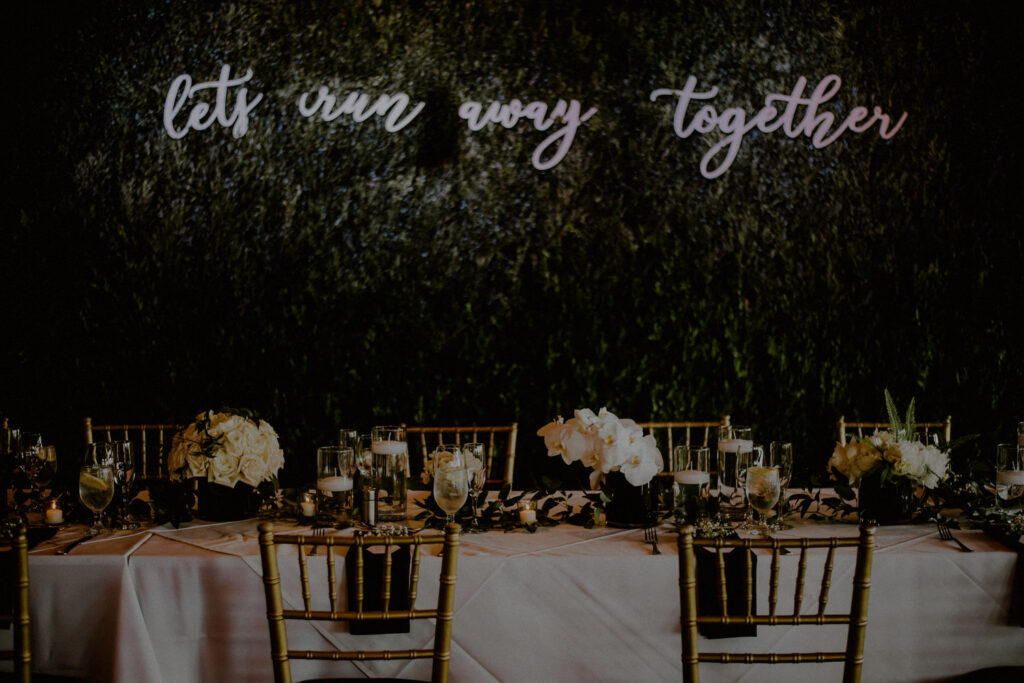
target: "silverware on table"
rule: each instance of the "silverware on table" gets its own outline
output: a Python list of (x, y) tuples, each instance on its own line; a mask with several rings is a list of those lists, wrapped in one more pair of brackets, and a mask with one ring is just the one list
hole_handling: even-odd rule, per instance
[(656, 526), (644, 526), (644, 542), (652, 544), (652, 554), (661, 554), (658, 543)]
[[(317, 527), (313, 529), (313, 536), (325, 536), (327, 531), (327, 527)], [(310, 550), (309, 555), (313, 555), (317, 554), (319, 546), (313, 545)]]
[(88, 535), (82, 536), (67, 544), (57, 549), (56, 554), (61, 555), (69, 554), (73, 549), (83, 542), (92, 538), (96, 538), (98, 534), (96, 535)]
[(973, 549), (969, 548), (953, 535), (948, 524), (940, 520), (937, 524), (939, 535), (942, 540), (947, 541), (952, 540), (959, 546), (962, 552), (973, 552)]

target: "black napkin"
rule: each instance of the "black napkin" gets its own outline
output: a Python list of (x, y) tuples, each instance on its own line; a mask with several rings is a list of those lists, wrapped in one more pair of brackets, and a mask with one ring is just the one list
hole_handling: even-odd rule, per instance
[[(363, 551), (363, 575), (364, 579), (363, 592), (363, 610), (381, 610), (383, 606), (382, 594), (385, 554)], [(409, 590), (410, 552), (408, 546), (402, 546), (392, 552), (391, 587), (389, 610), (409, 610)], [(377, 621), (349, 621), (350, 633), (354, 635), (370, 635), (390, 633), (410, 633), (410, 619), (394, 619)], [(349, 609), (355, 610), (356, 598), (357, 556), (359, 549), (352, 546), (346, 554), (346, 578)]]
[(1011, 596), (1011, 618), (1022, 627), (1024, 627), (1024, 545), (1021, 534), (1010, 530), (1007, 525), (986, 524), (982, 527), (986, 534), (1017, 552), (1017, 559)]
[[(721, 607), (718, 592), (718, 579), (719, 573), (716, 550), (698, 547), (696, 553), (698, 614), (705, 616), (721, 616)], [(727, 608), (729, 616), (746, 616), (746, 562), (744, 557), (747, 552), (745, 548), (736, 548), (724, 553), (727, 595)], [(736, 625), (698, 624), (698, 632), (706, 638), (713, 639), (736, 637), (754, 637), (758, 634), (756, 625)], [(751, 551), (750, 556), (751, 573), (755, 579), (751, 587), (753, 593), (751, 597), (756, 610), (757, 595), (756, 588), (757, 556)]]

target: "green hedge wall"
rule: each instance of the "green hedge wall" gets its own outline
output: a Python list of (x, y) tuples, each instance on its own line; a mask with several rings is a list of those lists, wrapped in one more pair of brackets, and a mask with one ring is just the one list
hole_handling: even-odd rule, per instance
[[(963, 1), (865, 2), (435, 2), (391, 1), (214, 3), (152, 1), (54, 4), (19, 10), (7, 28), (13, 117), (8, 143), (8, 197), (5, 207), (1, 413), (62, 437), (73, 454), (80, 450), (79, 419), (185, 420), (200, 409), (226, 404), (255, 408), (279, 429), (296, 478), (338, 425), (520, 422), (520, 477), (559, 472), (532, 433), (545, 422), (576, 407), (608, 408), (635, 419), (710, 418), (725, 413), (754, 426), (759, 440), (791, 439), (803, 474), (824, 470), (838, 414), (881, 420), (885, 386), (903, 403), (916, 395), (920, 417), (953, 415), (955, 433), (977, 432), (984, 453), (1024, 416), (1021, 304), (1024, 293), (1019, 114), (1021, 10)], [(729, 171), (713, 181), (701, 177), (698, 164), (717, 135), (679, 139), (672, 131), (672, 103), (648, 99), (652, 89), (682, 87), (689, 74), (721, 90), (713, 105), (758, 110), (769, 92), (788, 93), (802, 74), (813, 85), (832, 72), (844, 85), (826, 109), (843, 116), (856, 104), (909, 115), (896, 137), (849, 133), (823, 150), (781, 134), (750, 134)], [(174, 141), (162, 131), (163, 100), (175, 75), (212, 81), (223, 64), (255, 73), (248, 88), (265, 96), (238, 140), (218, 125)], [(469, 132), (456, 113), (463, 100), (555, 100), (560, 97), (598, 108), (560, 164), (545, 172), (531, 167), (530, 156), (544, 136), (526, 125)], [(407, 129), (388, 134), (378, 122), (314, 122), (298, 116), (295, 99), (324, 85), (333, 92), (406, 93), (426, 107)]]

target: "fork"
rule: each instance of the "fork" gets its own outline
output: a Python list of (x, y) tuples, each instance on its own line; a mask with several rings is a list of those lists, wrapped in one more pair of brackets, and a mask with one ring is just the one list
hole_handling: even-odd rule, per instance
[(972, 549), (968, 547), (953, 535), (947, 523), (940, 521), (937, 524), (939, 535), (942, 540), (947, 541), (951, 540), (955, 542), (963, 552), (973, 552)]
[[(317, 527), (313, 529), (313, 536), (325, 536), (327, 531), (327, 527)], [(317, 554), (319, 546), (317, 545), (313, 545), (309, 553), (310, 556)]]
[(644, 526), (644, 542), (652, 544), (652, 554), (661, 554), (658, 544), (657, 534), (657, 530), (655, 526)]

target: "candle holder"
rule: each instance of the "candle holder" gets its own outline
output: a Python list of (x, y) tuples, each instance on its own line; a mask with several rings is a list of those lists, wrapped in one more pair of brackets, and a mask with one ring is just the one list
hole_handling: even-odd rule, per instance
[(537, 513), (535, 505), (533, 501), (523, 501), (518, 504), (518, 512), (520, 524), (529, 532), (532, 533), (536, 531), (538, 527), (537, 518)]
[(313, 521), (315, 519), (316, 509), (315, 494), (309, 491), (307, 491), (302, 493), (299, 499), (299, 505), (301, 517), (305, 520)]
[(54, 498), (50, 502), (49, 506), (45, 510), (45, 521), (48, 526), (61, 526), (64, 522), (63, 510), (58, 505), (58, 499)]

